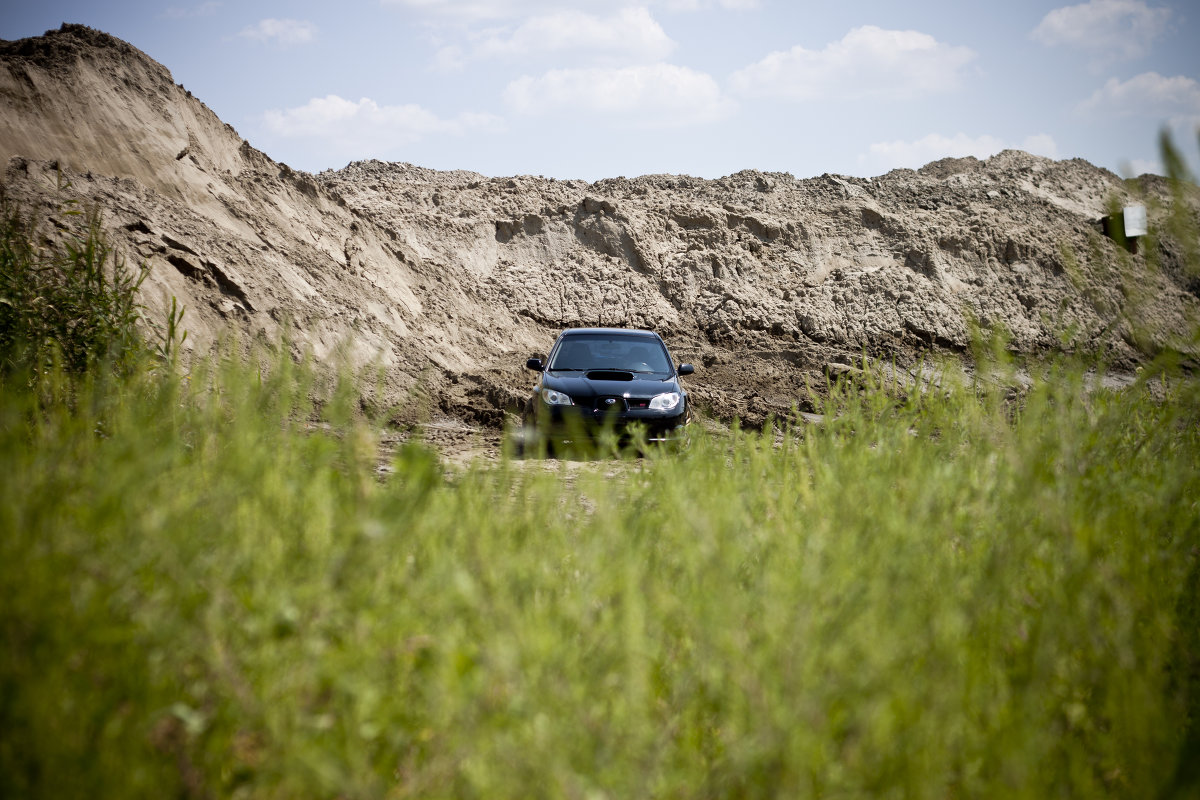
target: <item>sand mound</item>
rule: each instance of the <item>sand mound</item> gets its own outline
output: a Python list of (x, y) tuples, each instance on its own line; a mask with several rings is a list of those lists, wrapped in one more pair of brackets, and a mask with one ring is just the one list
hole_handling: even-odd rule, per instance
[(744, 171), (713, 181), (665, 174), (590, 183), (528, 177), (496, 178), (367, 160), (315, 176), (292, 170), (251, 147), (157, 63), (127, 43), (85, 27), (69, 25), (38, 38), (0, 43), (0, 156), (7, 164), (2, 187), (9, 198), (36, 206), (69, 231), (76, 219), (59, 214), (65, 202), (96, 203), (119, 250), (154, 267), (144, 300), (154, 310), (176, 295), (188, 308), (189, 345), (205, 350), (228, 329), (273, 340), (288, 326), (296, 346), (325, 359), (339, 353), (358, 364), (378, 363), (385, 374), (381, 403), (403, 402), (411, 415), (447, 415), (498, 426), (531, 382), (521, 368), (526, 356), (545, 349), (562, 326), (598, 324), (651, 327), (663, 333), (679, 357), (701, 366), (690, 385), (717, 414), (755, 420), (803, 400), (805, 380), (821, 383), (826, 365), (868, 353), (906, 361), (928, 347), (962, 353), (969, 344), (971, 318), (1010, 330), (1013, 349), (1025, 353), (1065, 347), (1103, 352), (1124, 368), (1177, 341), (1200, 317), (1200, 285), (1183, 271), (1179, 247), (1168, 239), (1124, 263), (1096, 223), (1111, 203), (1148, 202), (1153, 225), (1169, 199), (1165, 182), (1148, 177), (1133, 184), (1081, 160), (1053, 161), (1010, 150), (987, 160), (948, 159), (870, 179), (828, 175), (801, 180), (787, 174)]

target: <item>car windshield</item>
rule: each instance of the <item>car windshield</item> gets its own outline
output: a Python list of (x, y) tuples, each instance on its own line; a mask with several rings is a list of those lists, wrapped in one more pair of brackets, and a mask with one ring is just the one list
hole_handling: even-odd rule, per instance
[(651, 337), (616, 334), (575, 334), (563, 339), (553, 356), (549, 369), (563, 371), (614, 370), (648, 373), (671, 372), (671, 363), (665, 349), (659, 341)]

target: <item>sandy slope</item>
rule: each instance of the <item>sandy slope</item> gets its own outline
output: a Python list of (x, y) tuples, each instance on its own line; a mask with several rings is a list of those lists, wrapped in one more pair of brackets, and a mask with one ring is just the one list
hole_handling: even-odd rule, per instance
[(1147, 195), (1154, 223), (1168, 195), (1163, 180), (1146, 178), (1134, 185), (1080, 160), (1052, 161), (1009, 150), (988, 160), (947, 160), (869, 180), (829, 175), (808, 179), (746, 171), (714, 181), (662, 175), (593, 183), (432, 171), (405, 164), (361, 162), (315, 176), (291, 170), (251, 147), (158, 64), (127, 43), (76, 25), (37, 38), (0, 44), (0, 156), (7, 165), (2, 187), (9, 198), (38, 207), (68, 230), (75, 220), (58, 212), (66, 202), (95, 203), (121, 252), (154, 266), (144, 301), (157, 310), (174, 294), (188, 306), (189, 345), (204, 350), (229, 329), (272, 340), (289, 327), (296, 349), (309, 348), (321, 359), (341, 353), (357, 364), (378, 363), (384, 374), (379, 402), (402, 404), (402, 419), (454, 418), (497, 426), (531, 383), (520, 367), (527, 355), (544, 350), (560, 327), (582, 324), (645, 326), (662, 331), (680, 359), (698, 363), (694, 394), (719, 415), (755, 420), (803, 402), (805, 381), (822, 382), (826, 365), (868, 353), (907, 360), (922, 349), (965, 350), (971, 317), (1011, 330), (1013, 349), (1028, 352), (1064, 346), (1103, 351), (1125, 367), (1174, 342), (1200, 318), (1200, 283), (1183, 273), (1178, 246), (1167, 239), (1152, 255), (1162, 268), (1150, 268), (1144, 254), (1125, 262), (1095, 224), (1108, 205)]

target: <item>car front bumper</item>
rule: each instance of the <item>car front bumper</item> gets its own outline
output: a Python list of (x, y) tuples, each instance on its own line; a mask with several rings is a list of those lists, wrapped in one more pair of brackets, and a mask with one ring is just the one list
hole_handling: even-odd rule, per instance
[(619, 413), (609, 413), (593, 410), (583, 406), (553, 406), (543, 404), (533, 423), (539, 434), (552, 440), (600, 439), (607, 435), (614, 435), (621, 441), (630, 441), (641, 436), (646, 443), (661, 444), (676, 443), (685, 438), (690, 416), (684, 403), (679, 409), (666, 413), (641, 409), (629, 409)]

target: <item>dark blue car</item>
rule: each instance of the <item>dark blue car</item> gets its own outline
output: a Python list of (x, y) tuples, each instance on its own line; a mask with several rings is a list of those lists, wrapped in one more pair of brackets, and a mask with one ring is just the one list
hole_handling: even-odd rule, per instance
[[(650, 331), (606, 328), (583, 328), (564, 331), (557, 339), (544, 363), (540, 358), (529, 358), (525, 365), (539, 374), (532, 397), (527, 401), (522, 418), (526, 437), (544, 440), (549, 448), (564, 441), (592, 440), (604, 429), (613, 430), (620, 440), (643, 436), (646, 443), (680, 443), (691, 417), (687, 393), (679, 378), (694, 373), (694, 366), (685, 363), (676, 366), (660, 335)], [(633, 434), (636, 427), (642, 434)]]

